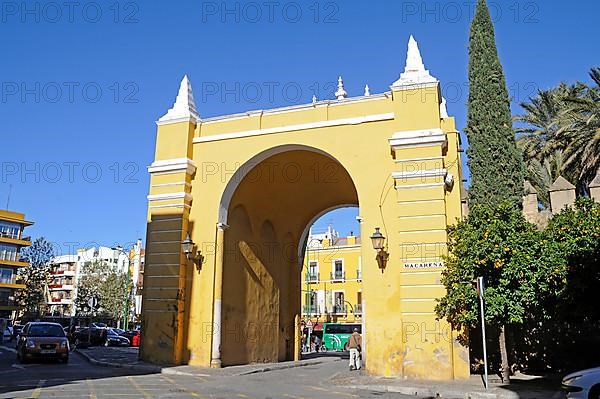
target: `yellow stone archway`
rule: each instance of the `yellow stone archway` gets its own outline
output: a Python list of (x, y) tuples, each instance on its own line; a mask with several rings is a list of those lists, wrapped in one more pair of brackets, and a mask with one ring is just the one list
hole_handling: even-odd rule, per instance
[[(434, 313), (435, 299), (444, 294), (440, 279), (446, 247), (446, 227), (461, 218), (461, 184), (460, 139), (452, 118), (447, 116), (438, 81), (424, 68), (416, 42), (411, 37), (405, 70), (387, 93), (348, 97), (341, 81), (336, 100), (315, 102), (305, 105), (203, 119), (197, 113), (188, 77), (184, 77), (174, 106), (158, 122), (155, 160), (149, 168), (151, 176), (144, 289), (142, 358), (149, 361), (219, 367), (236, 364), (289, 360), (295, 358), (298, 342), (295, 319), (300, 313), (300, 267), (305, 228), (320, 212), (342, 206), (360, 205), (361, 236), (367, 237), (379, 226), (387, 238), (389, 261), (381, 271), (369, 240), (362, 240), (364, 355), (368, 372), (379, 375), (437, 379), (468, 378), (468, 351), (454, 341), (455, 334), (444, 321), (437, 321)], [(201, 261), (187, 260), (180, 243), (189, 234), (201, 252)]]

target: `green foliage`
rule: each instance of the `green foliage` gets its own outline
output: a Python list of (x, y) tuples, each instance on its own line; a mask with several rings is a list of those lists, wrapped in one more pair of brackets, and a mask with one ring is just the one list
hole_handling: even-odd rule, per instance
[(469, 54), (469, 78), (468, 121), (465, 131), (469, 141), (468, 164), (471, 174), (471, 185), (469, 189), (469, 199), (471, 204), (484, 204), (497, 205), (507, 199), (516, 206), (520, 205), (522, 199), (524, 170), (521, 155), (515, 143), (509, 97), (502, 66), (498, 56), (495, 40), (493, 23), (485, 0), (478, 0), (477, 9), (471, 26)]
[[(600, 68), (593, 68), (590, 73), (593, 84), (589, 85), (580, 82), (570, 85), (562, 83), (552, 89), (539, 91), (537, 96), (521, 104), (525, 112), (514, 119), (522, 124), (516, 129), (519, 146), (522, 150), (528, 171), (528, 178), (537, 190), (540, 195), (546, 195), (549, 186), (547, 180), (554, 181), (559, 174), (576, 184), (582, 193), (594, 176), (600, 163)], [(544, 179), (543, 173), (551, 168), (550, 179)]]
[(579, 198), (573, 208), (566, 208), (553, 218), (544, 232), (546, 239), (547, 246), (552, 248), (553, 252), (560, 254), (560, 267), (557, 271), (561, 276), (562, 283), (555, 292), (557, 308), (553, 312), (560, 312), (564, 317), (565, 321), (580, 323), (598, 323), (600, 319), (600, 308), (597, 304), (596, 296), (600, 289), (600, 204), (594, 202), (588, 198)]
[[(442, 276), (442, 282), (447, 290), (446, 295), (440, 299), (436, 307), (438, 317), (447, 319), (452, 325), (465, 333), (471, 328), (476, 328), (479, 315), (479, 304), (476, 291), (471, 283), (479, 276), (484, 277), (485, 283), (484, 299), (486, 304), (486, 323), (492, 326), (500, 327), (504, 325), (523, 323), (527, 310), (537, 305), (539, 291), (545, 290), (545, 272), (543, 252), (539, 233), (535, 226), (527, 222), (521, 213), (510, 202), (506, 201), (498, 206), (474, 205), (467, 219), (449, 228), (449, 255), (446, 259), (446, 268)], [(466, 334), (461, 339), (466, 340)]]
[[(104, 262), (95, 262), (84, 265), (77, 287), (78, 293), (76, 301), (76, 308), (79, 315), (86, 316), (105, 316), (117, 320), (122, 319), (126, 301), (128, 296), (131, 291), (131, 282), (126, 273), (119, 272)], [(92, 297), (98, 300), (97, 308), (92, 312), (88, 305), (88, 301)]]
[(46, 307), (48, 283), (50, 278), (49, 271), (49, 263), (53, 256), (54, 251), (52, 246), (44, 237), (40, 237), (29, 246), (21, 251), (21, 256), (25, 261), (30, 262), (28, 266), (19, 270), (18, 275), (23, 284), (25, 284), (26, 288), (17, 290), (15, 294), (15, 299), (26, 312), (33, 314), (39, 315), (43, 313)]

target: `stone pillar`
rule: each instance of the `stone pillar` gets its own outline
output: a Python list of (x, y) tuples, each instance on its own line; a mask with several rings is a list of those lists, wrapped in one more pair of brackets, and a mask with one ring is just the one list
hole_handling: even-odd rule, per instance
[(217, 226), (216, 252), (215, 263), (214, 298), (212, 338), (211, 363), (211, 368), (221, 368), (222, 364), (221, 357), (222, 316), (223, 269), (224, 257), (224, 234), (228, 226), (220, 222)]
[(596, 202), (600, 202), (600, 168), (592, 181), (589, 185), (589, 189), (591, 198)]
[(567, 206), (572, 206), (576, 200), (575, 186), (561, 176), (559, 176), (549, 189), (551, 207), (553, 215), (558, 213)]
[(534, 188), (529, 181), (525, 181), (524, 184), (523, 209), (523, 213), (527, 221), (531, 223), (537, 223), (539, 213), (537, 192)]

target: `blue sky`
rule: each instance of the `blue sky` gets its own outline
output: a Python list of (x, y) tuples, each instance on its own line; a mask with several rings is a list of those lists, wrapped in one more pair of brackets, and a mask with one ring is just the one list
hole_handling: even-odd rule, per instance
[[(145, 235), (146, 198), (149, 182), (146, 167), (153, 159), (156, 121), (172, 104), (182, 75), (188, 72), (194, 88), (198, 110), (203, 117), (310, 102), (315, 91), (320, 99), (330, 98), (336, 77), (342, 74), (350, 96), (360, 95), (367, 82), (373, 93), (386, 91), (403, 69), (408, 38), (413, 33), (419, 44), (426, 67), (441, 81), (450, 114), (456, 116), (459, 129), (464, 129), (467, 93), (468, 33), (473, 10), (468, 1), (282, 1), (266, 2), (202, 1), (144, 2), (138, 1), (92, 2), (2, 2), (0, 12), (1, 85), (0, 106), (2, 151), (0, 161), (0, 208), (4, 208), (11, 184), (10, 208), (24, 212), (37, 224), (29, 230), (35, 236), (43, 235), (64, 248), (67, 243), (125, 245)], [(577, 2), (508, 0), (489, 2), (495, 22), (497, 42), (515, 107), (539, 88), (548, 88), (562, 81), (587, 81), (589, 68), (598, 65), (599, 43), (594, 32), (600, 12), (600, 1), (582, 0)], [(356, 229), (353, 209), (325, 216), (318, 223), (322, 228), (332, 221), (343, 234)]]

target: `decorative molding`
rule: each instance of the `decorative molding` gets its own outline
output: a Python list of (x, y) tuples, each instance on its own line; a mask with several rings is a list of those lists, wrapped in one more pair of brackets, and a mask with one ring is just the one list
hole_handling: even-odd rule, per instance
[(166, 187), (183, 185), (187, 187), (191, 187), (191, 183), (187, 182), (176, 182), (172, 183), (168, 183), (156, 184), (150, 186), (154, 188), (162, 187)]
[(201, 120), (196, 108), (191, 84), (187, 75), (185, 75), (182, 80), (180, 86), (175, 102), (172, 108), (168, 110), (168, 112), (157, 121), (157, 125), (171, 124), (186, 121), (197, 123)]
[(448, 118), (449, 116), (447, 110), (447, 102), (445, 98), (443, 96), (440, 105), (440, 118), (443, 119)]
[(398, 180), (415, 178), (438, 177), (446, 177), (447, 173), (447, 169), (443, 168), (438, 169), (433, 169), (412, 171), (402, 172), (392, 172), (392, 177)]
[(172, 208), (179, 208), (183, 209), (184, 208), (189, 209), (192, 207), (188, 204), (169, 204), (165, 205), (157, 205), (151, 206), (148, 208), (153, 209)]
[(422, 146), (441, 145), (445, 145), (447, 141), (446, 135), (439, 127), (434, 129), (429, 129), (398, 132), (393, 134), (392, 138), (388, 139), (389, 143), (393, 150), (398, 150), (402, 148), (409, 148)]
[(356, 125), (364, 123), (393, 120), (395, 116), (394, 112), (393, 113), (377, 114), (351, 118), (338, 119), (334, 120), (292, 125), (270, 128), (235, 132), (209, 136), (195, 137), (193, 143), (200, 143), (248, 137), (297, 131), (337, 126), (352, 125)]
[(177, 192), (175, 193), (158, 194), (152, 195), (148, 195), (147, 197), (148, 201), (161, 201), (166, 200), (183, 199), (187, 201), (191, 201), (192, 199), (192, 195), (188, 193), (184, 192)]
[(429, 71), (425, 69), (417, 43), (413, 36), (411, 35), (409, 40), (405, 70), (400, 76), (400, 78), (391, 85), (392, 90), (411, 88), (422, 85), (436, 85), (440, 83), (436, 78), (430, 75)]
[(412, 189), (430, 188), (441, 187), (445, 187), (445, 183), (432, 183), (428, 184), (421, 184), (409, 185), (395, 186), (395, 190)]
[(196, 170), (196, 165), (194, 161), (188, 158), (177, 158), (175, 159), (162, 160), (154, 161), (148, 168), (148, 172), (152, 174), (157, 173), (179, 173), (184, 172), (190, 175), (194, 174)]

